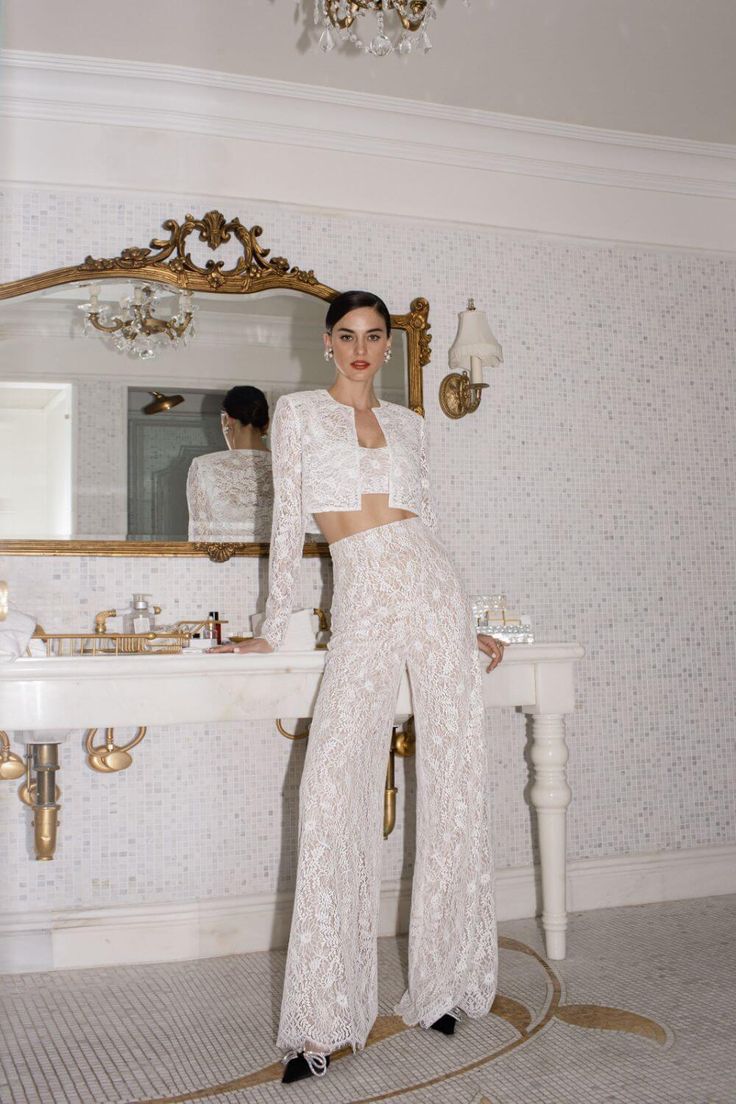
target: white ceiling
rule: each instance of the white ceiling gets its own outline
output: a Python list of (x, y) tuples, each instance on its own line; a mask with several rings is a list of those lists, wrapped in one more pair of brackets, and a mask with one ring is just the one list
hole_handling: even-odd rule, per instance
[(286, 80), (613, 129), (736, 144), (736, 2), (732, 0), (473, 0), (469, 10), (458, 0), (438, 0), (439, 16), (430, 29), (435, 48), (428, 54), (376, 59), (336, 50), (325, 56), (317, 47), (310, 0), (126, 0), (113, 21), (110, 6), (95, 0), (75, 0), (73, 20), (66, 5), (54, 0), (5, 0), (3, 45), (12, 49), (54, 52), (173, 64)]

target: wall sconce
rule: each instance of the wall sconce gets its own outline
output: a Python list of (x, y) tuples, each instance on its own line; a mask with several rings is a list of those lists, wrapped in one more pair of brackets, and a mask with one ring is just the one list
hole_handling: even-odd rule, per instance
[(175, 406), (185, 401), (182, 395), (171, 395), (167, 396), (158, 391), (154, 390), (147, 392), (153, 396), (153, 400), (143, 407), (144, 414), (151, 415), (170, 410)]
[(482, 389), (489, 385), (483, 381), (482, 371), (483, 367), (494, 367), (503, 362), (502, 348), (492, 333), (484, 312), (476, 309), (473, 299), (468, 299), (468, 309), (459, 313), (459, 322), (457, 334), (449, 352), (449, 363), (452, 370), (441, 382), (439, 392), (440, 405), (444, 413), (452, 419), (458, 419), (476, 410), (480, 404)]

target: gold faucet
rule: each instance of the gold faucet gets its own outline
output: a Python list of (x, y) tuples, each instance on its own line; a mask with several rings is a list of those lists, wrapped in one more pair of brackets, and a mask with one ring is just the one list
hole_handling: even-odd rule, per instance
[(107, 617), (116, 616), (117, 612), (114, 608), (96, 613), (95, 620), (95, 634), (105, 634), (107, 631), (107, 625), (106, 623)]

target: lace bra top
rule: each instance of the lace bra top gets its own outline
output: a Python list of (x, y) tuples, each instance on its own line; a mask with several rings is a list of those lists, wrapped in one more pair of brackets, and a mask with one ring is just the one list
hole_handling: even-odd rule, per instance
[(376, 493), (389, 493), (391, 467), (389, 450), (387, 446), (374, 448), (359, 446), (359, 489), (361, 494)]
[(325, 388), (282, 395), (276, 402), (269, 432), (273, 461), (274, 493), (273, 525), (269, 561), (269, 592), (261, 634), (275, 650), (280, 646), (290, 617), (299, 580), (305, 529), (315, 514), (328, 511), (352, 511), (361, 509), (361, 493), (389, 493), (389, 507), (406, 510), (420, 518), (431, 530), (435, 525), (429, 490), (429, 478), (424, 419), (412, 409), (384, 400), (373, 412), (386, 440), (386, 447), (367, 450), (358, 444), (354, 408), (336, 400)]

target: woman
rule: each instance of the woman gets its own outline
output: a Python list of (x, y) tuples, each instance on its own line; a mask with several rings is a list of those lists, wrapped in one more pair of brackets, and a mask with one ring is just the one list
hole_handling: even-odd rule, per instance
[(417, 849), (410, 919), (408, 988), (396, 1009), (406, 1022), (451, 1034), (462, 1011), (474, 1018), (488, 1013), (495, 994), (497, 958), (487, 765), (477, 648), (491, 656), (490, 671), (500, 662), (504, 646), (489, 636), (476, 636), (468, 602), (445, 550), (432, 534), (423, 418), (405, 407), (377, 400), (372, 383), (391, 350), (391, 319), (385, 304), (374, 294), (356, 291), (341, 294), (326, 312), (325, 359), (334, 361), (336, 379), (329, 389), (286, 395), (276, 405), (271, 433), (275, 492), (268, 603), (261, 638), (220, 650), (267, 653), (279, 647), (288, 622), (302, 553), (305, 518), (312, 513), (330, 546), (334, 572), (331, 640), (311, 728), (300, 792), (298, 873), (278, 1037), (285, 1054), (284, 1082), (326, 1073), (330, 1053), (346, 1045), (362, 1049), (377, 1013), (377, 936), (384, 781), (399, 683), (405, 664), (410, 676), (417, 734)]
[(200, 455), (191, 462), (187, 479), (187, 501), (189, 513), (188, 540), (193, 541), (268, 541), (270, 537), (273, 501), (271, 455), (264, 440), (269, 424), (268, 401), (262, 390), (249, 385), (232, 387), (222, 401), (221, 424), (227, 450)]

